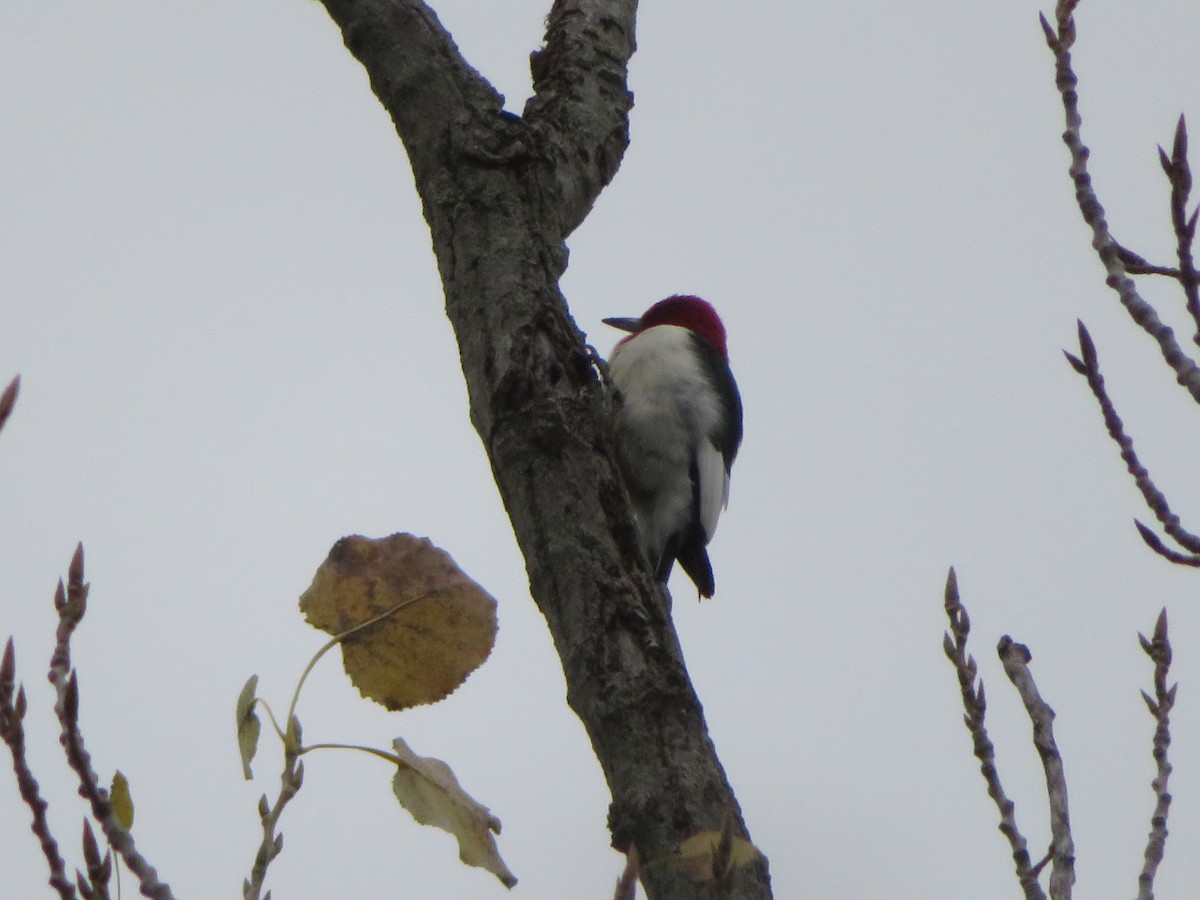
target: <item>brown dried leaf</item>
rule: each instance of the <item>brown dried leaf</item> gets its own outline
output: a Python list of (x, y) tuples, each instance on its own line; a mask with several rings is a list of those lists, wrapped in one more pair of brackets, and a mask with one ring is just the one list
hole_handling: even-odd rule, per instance
[(394, 710), (435, 702), (452, 693), (489, 656), (496, 634), (496, 600), (460, 570), (449, 555), (427, 540), (403, 533), (376, 540), (356, 535), (338, 540), (299, 603), (309, 623), (341, 639), (345, 671), (364, 696)]

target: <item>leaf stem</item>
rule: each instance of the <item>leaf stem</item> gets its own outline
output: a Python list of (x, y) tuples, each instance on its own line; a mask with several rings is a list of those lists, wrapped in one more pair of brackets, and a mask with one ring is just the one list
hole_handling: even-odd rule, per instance
[(395, 765), (404, 764), (399, 756), (378, 749), (363, 745), (336, 743), (318, 743), (306, 746), (299, 752), (303, 753), (319, 749), (335, 749), (356, 750), (379, 757)]
[(281, 741), (286, 741), (284, 732), (280, 727), (274, 714), (272, 709), (267, 701), (260, 697), (255, 697), (255, 703), (262, 707), (269, 719), (273, 727)]
[(298, 682), (289, 707), (287, 719), (290, 731), (301, 690), (308, 676), (322, 656), (335, 646), (355, 633), (387, 618), (404, 608), (430, 596), (432, 592), (425, 592), (414, 597), (406, 598), (390, 609), (335, 636), (319, 649), (306, 666)]

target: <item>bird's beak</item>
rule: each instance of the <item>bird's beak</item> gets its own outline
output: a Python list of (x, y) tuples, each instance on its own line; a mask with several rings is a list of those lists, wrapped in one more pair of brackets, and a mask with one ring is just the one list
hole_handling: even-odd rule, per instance
[(601, 319), (603, 323), (621, 330), (628, 332), (635, 333), (641, 329), (641, 318), (615, 317)]

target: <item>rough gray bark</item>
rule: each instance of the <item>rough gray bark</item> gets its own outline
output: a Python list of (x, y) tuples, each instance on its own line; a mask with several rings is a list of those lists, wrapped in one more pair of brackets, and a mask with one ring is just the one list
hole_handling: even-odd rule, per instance
[(547, 20), (546, 46), (531, 58), (535, 92), (521, 118), (504, 112), (499, 94), (465, 61), (431, 9), (419, 0), (322, 0), (392, 119), (409, 155), (444, 286), (447, 312), (457, 336), (473, 422), (483, 442), (526, 563), (533, 597), (546, 618), (564, 669), (569, 703), (585, 725), (613, 796), (610, 819), (614, 847), (636, 846), (651, 900), (693, 900), (697, 897), (768, 898), (771, 893), (765, 858), (703, 888), (665, 859), (685, 837), (730, 825), (734, 834), (748, 837), (739, 809), (713, 747), (662, 595), (644, 566), (623, 487), (613, 460), (601, 385), (557, 283), (567, 263), (566, 236), (583, 220), (600, 191), (614, 176), (628, 142), (628, 114), (633, 99), (626, 86), (626, 64), (634, 49), (635, 0), (556, 0)]

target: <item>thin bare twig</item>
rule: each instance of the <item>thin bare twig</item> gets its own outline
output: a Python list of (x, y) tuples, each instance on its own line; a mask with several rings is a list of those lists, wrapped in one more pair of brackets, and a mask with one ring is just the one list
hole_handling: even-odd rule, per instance
[(1187, 157), (1187, 134), (1185, 118), (1181, 115), (1177, 124), (1171, 153), (1169, 157), (1160, 145), (1158, 149), (1161, 164), (1171, 186), (1170, 202), (1172, 223), (1176, 239), (1176, 251), (1179, 262), (1179, 281), (1185, 293), (1187, 309), (1197, 327), (1192, 340), (1200, 345), (1200, 293), (1197, 289), (1197, 277), (1191, 249), (1196, 233), (1197, 213), (1188, 214), (1187, 205), (1192, 185), (1192, 178)]
[(284, 745), (284, 762), (281, 774), (281, 787), (274, 804), (270, 804), (264, 794), (260, 799), (258, 807), (262, 828), (262, 836), (249, 877), (243, 880), (243, 900), (259, 900), (269, 865), (281, 852), (283, 844), (282, 834), (275, 834), (283, 811), (302, 786), (304, 769), (299, 757), (313, 749), (354, 749), (381, 757), (393, 763), (401, 762), (396, 756), (374, 748), (358, 745), (323, 743), (305, 747), (301, 741), (301, 724), (295, 713), (303, 686), (316, 665), (326, 653), (354, 635), (431, 596), (428, 591), (404, 599), (389, 609), (347, 629), (332, 638), (315, 653), (306, 666), (297, 682), (288, 711), (287, 731), (281, 731), (269, 706), (261, 701)]
[(1171, 562), (1177, 564), (1192, 567), (1200, 567), (1200, 555), (1194, 554), (1185, 554), (1167, 547), (1160, 537), (1141, 521), (1135, 519), (1134, 524), (1143, 540), (1151, 549)]
[(639, 878), (639, 862), (636, 847), (631, 847), (626, 856), (626, 864), (614, 890), (613, 900), (635, 900)]
[(64, 748), (69, 764), (79, 778), (81, 795), (89, 802), (92, 814), (100, 826), (108, 842), (139, 880), (142, 894), (155, 900), (174, 900), (168, 885), (158, 879), (157, 872), (137, 850), (132, 835), (119, 825), (108, 797), (91, 765), (91, 759), (78, 724), (79, 692), (77, 673), (72, 669), (70, 659), (70, 638), (85, 613), (88, 587), (84, 582), (83, 547), (79, 544), (69, 566), (66, 588), (59, 582), (55, 598), (59, 621), (48, 677), (56, 692), (55, 711), (61, 727), (60, 742)]
[(1118, 254), (1128, 273), (1132, 275), (1149, 274), (1161, 275), (1178, 280), (1182, 277), (1179, 269), (1151, 264), (1144, 258), (1133, 251), (1114, 241)]
[(1145, 862), (1138, 880), (1139, 886), (1138, 900), (1153, 900), (1153, 884), (1157, 869), (1163, 858), (1168, 831), (1167, 822), (1171, 796), (1168, 792), (1168, 783), (1172, 768), (1168, 758), (1170, 742), (1169, 716), (1174, 704), (1178, 684), (1167, 686), (1167, 679), (1172, 658), (1172, 651), (1168, 636), (1166, 608), (1159, 613), (1151, 640), (1140, 634), (1139, 638), (1142, 648), (1154, 663), (1154, 698), (1143, 690), (1142, 695), (1156, 723), (1152, 752), (1156, 767), (1156, 775), (1152, 782), (1156, 803), (1151, 819), (1151, 826), (1144, 856)]
[(950, 631), (944, 634), (943, 650), (957, 672), (965, 712), (964, 721), (972, 737), (975, 757), (980, 761), (980, 769), (987, 785), (988, 792), (1000, 813), (1000, 830), (1009, 841), (1018, 879), (1026, 900), (1045, 900), (1046, 896), (1037, 880), (1041, 865), (1032, 865), (1026, 842), (1017, 825), (1014, 804), (1005, 794), (995, 762), (995, 749), (988, 736), (984, 721), (986, 706), (983, 682), (978, 678), (976, 661), (965, 652), (970, 626), (968, 614), (960, 600), (955, 571), (950, 568), (945, 589), (945, 610), (950, 623)]
[(31, 829), (37, 838), (50, 869), (49, 885), (65, 900), (72, 900), (78, 896), (66, 874), (64, 861), (46, 819), (47, 801), (41, 796), (39, 786), (28, 764), (25, 753), (25, 741), (22, 721), (26, 711), (26, 701), (23, 686), (17, 686), (15, 680), (15, 648), (11, 637), (7, 643), (0, 667), (0, 737), (9, 748), (19, 792), (24, 802), (31, 810), (33, 819)]
[[(1074, 371), (1085, 377), (1101, 410), (1108, 433), (1120, 449), (1122, 458), (1149, 508), (1153, 511), (1166, 532), (1186, 550), (1193, 554), (1200, 554), (1200, 538), (1182, 527), (1180, 519), (1171, 509), (1165, 495), (1156, 487), (1148, 471), (1141, 463), (1134, 448), (1133, 442), (1124, 429), (1124, 425), (1107, 393), (1099, 365), (1095, 346), (1085, 325), (1080, 320), (1077, 324), (1081, 357), (1063, 352)], [(1169, 550), (1139, 522), (1139, 531), (1152, 549), (1175, 562), (1200, 565), (1200, 557), (1195, 563), (1185, 562), (1188, 558)]]
[(1032, 658), (1028, 648), (1005, 635), (999, 642), (997, 650), (1007, 675), (1019, 693), (1033, 724), (1033, 742), (1042, 760), (1047, 786), (1051, 830), (1049, 895), (1054, 900), (1069, 900), (1074, 880), (1074, 846), (1070, 828), (1066, 778), (1062, 761), (1053, 736), (1054, 711), (1041, 697), (1028, 666)]
[[(1200, 402), (1200, 368), (1182, 351), (1171, 329), (1163, 324), (1152, 307), (1138, 293), (1129, 274), (1161, 274), (1175, 278), (1184, 290), (1187, 309), (1195, 324), (1194, 342), (1200, 345), (1200, 278), (1195, 267), (1192, 251), (1200, 209), (1189, 214), (1187, 208), (1193, 180), (1187, 158), (1187, 131), (1184, 116), (1178, 120), (1170, 154), (1158, 147), (1160, 162), (1171, 186), (1170, 206), (1179, 269), (1155, 266), (1118, 243), (1111, 234), (1088, 170), (1089, 149), (1082, 142), (1077, 90), (1078, 79), (1072, 68), (1070, 51), (1076, 35), (1073, 13), (1078, 0), (1060, 0), (1055, 11), (1056, 28), (1044, 16), (1040, 17), (1046, 39), (1056, 61), (1056, 84), (1061, 97), (1067, 124), (1063, 139), (1071, 154), (1070, 170), (1080, 211), (1093, 232), (1093, 245), (1107, 271), (1106, 283), (1117, 292), (1130, 317), (1158, 342), (1163, 358), (1196, 402)], [(1145, 500), (1169, 536), (1187, 552), (1181, 552), (1169, 547), (1140, 521), (1135, 523), (1142, 538), (1151, 549), (1173, 563), (1200, 568), (1200, 538), (1185, 529), (1134, 453), (1133, 444), (1104, 389), (1091, 338), (1080, 321), (1079, 338), (1083, 359), (1066, 354), (1075, 370), (1086, 377), (1102, 411), (1107, 428)]]
[(111, 900), (107, 885), (113, 873), (112, 854), (107, 850), (102, 858), (89, 820), (83, 819), (82, 848), (88, 875), (77, 872), (77, 881), (81, 892), (86, 900)]
[(280, 779), (280, 789), (274, 804), (270, 804), (264, 794), (260, 799), (258, 809), (262, 825), (262, 837), (249, 878), (243, 881), (243, 900), (260, 900), (269, 864), (283, 849), (283, 835), (276, 833), (276, 827), (284, 809), (302, 786), (304, 770), (303, 762), (299, 760), (300, 740), (300, 728), (298, 720), (294, 716), (289, 723), (287, 735), (284, 741), (284, 764)]
[[(1106, 283), (1116, 292), (1131, 318), (1158, 343), (1163, 358), (1173, 371), (1179, 384), (1189, 391), (1194, 400), (1200, 403), (1200, 367), (1182, 350), (1171, 328), (1163, 323), (1152, 306), (1141, 297), (1123, 261), (1119, 246), (1112, 236), (1101, 204), (1093, 187), (1088, 167), (1089, 150), (1081, 139), (1082, 119), (1079, 110), (1077, 89), (1078, 79), (1073, 70), (1070, 51), (1077, 33), (1074, 18), (1075, 0), (1060, 0), (1056, 7), (1054, 27), (1043, 14), (1041, 21), (1048, 45), (1054, 54), (1056, 63), (1056, 83), (1063, 105), (1066, 123), (1063, 139), (1071, 155), (1070, 175), (1075, 186), (1076, 199), (1083, 217), (1093, 232), (1093, 245), (1107, 273)], [(1189, 273), (1183, 272), (1179, 281), (1186, 283)]]

